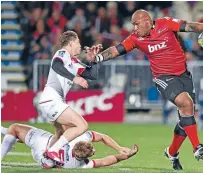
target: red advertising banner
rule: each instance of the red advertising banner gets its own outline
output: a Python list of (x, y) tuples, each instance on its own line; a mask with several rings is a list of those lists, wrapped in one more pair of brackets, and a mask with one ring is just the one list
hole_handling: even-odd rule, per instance
[[(98, 90), (90, 90), (86, 91), (73, 91), (69, 92), (67, 96), (66, 95), (67, 102), (70, 106), (83, 116), (88, 122), (123, 122), (124, 114), (124, 93), (117, 93), (105, 92)], [(7, 92), (3, 94), (1, 100), (2, 104), (1, 113), (1, 121), (28, 121), (32, 119), (37, 118), (38, 114), (37, 110), (33, 104), (34, 97), (36, 103), (36, 93), (32, 91), (27, 91), (25, 92), (16, 93), (12, 92)], [(39, 93), (38, 96), (39, 98)]]
[(37, 111), (33, 105), (33, 98), (34, 98), (36, 94), (32, 91), (21, 92), (19, 93), (15, 93), (13, 92), (14, 91), (4, 92), (1, 98), (1, 120), (4, 121), (27, 121), (32, 118), (34, 118), (38, 115)]

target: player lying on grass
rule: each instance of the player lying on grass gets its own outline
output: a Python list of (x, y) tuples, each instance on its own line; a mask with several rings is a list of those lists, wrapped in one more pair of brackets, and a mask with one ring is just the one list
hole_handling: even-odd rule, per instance
[[(60, 159), (64, 161), (64, 165), (62, 165), (62, 168), (94, 168), (107, 166), (118, 163), (120, 161), (125, 160), (131, 157), (137, 153), (139, 148), (135, 144), (132, 149), (126, 147), (122, 147), (117, 144), (112, 138), (106, 135), (93, 131), (86, 131), (86, 132), (61, 148), (59, 151)], [(67, 127), (64, 126), (54, 135), (47, 131), (30, 126), (25, 125), (21, 124), (11, 124), (8, 129), (1, 126), (1, 133), (5, 134), (5, 138), (4, 136), (1, 147), (1, 161), (7, 153), (11, 150), (16, 141), (24, 143), (31, 148), (31, 152), (33, 157), (36, 162), (40, 164), (44, 168), (49, 168), (60, 167), (56, 162), (52, 160), (45, 157), (43, 153), (57, 141), (60, 136)], [(95, 159), (91, 160), (87, 159), (95, 154), (95, 150), (91, 142), (102, 142), (106, 145), (118, 151), (120, 154), (115, 155), (111, 155), (100, 159)]]

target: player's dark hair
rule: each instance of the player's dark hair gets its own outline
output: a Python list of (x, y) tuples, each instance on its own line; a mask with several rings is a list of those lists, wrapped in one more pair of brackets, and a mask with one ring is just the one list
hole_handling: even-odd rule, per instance
[(68, 45), (70, 42), (71, 41), (73, 41), (78, 38), (78, 36), (76, 32), (72, 31), (68, 30), (70, 31), (67, 31), (61, 34), (60, 38), (59, 39), (61, 47)]
[(78, 142), (74, 145), (73, 150), (73, 154), (75, 154), (76, 158), (81, 159), (85, 159), (92, 156), (93, 155), (94, 155), (95, 150), (93, 146), (90, 142), (83, 141), (79, 141), (81, 142)]

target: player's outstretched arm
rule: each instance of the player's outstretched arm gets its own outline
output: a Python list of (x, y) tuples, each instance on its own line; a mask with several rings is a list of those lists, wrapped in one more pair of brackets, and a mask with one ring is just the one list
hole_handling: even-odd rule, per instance
[(109, 156), (99, 159), (95, 159), (94, 162), (94, 168), (104, 167), (105, 166), (109, 166), (117, 163), (124, 160), (128, 159), (127, 155), (123, 154), (118, 154), (120, 155), (113, 155)]
[(118, 56), (119, 56), (123, 55), (132, 50), (136, 48), (137, 48), (137, 46), (136, 42), (135, 42), (133, 37), (134, 37), (132, 33), (130, 36), (129, 36), (123, 41), (117, 45), (115, 46), (110, 47), (100, 53), (97, 53), (92, 56), (88, 56), (88, 59), (92, 62), (96, 62), (96, 63), (104, 61), (107, 61), (112, 59)]
[(97, 54), (95, 48), (90, 51), (92, 51), (96, 53), (92, 53), (91, 56), (87, 56), (88, 60), (90, 60), (92, 62), (96, 62), (96, 63), (109, 60), (114, 58), (120, 55), (121, 55), (121, 54), (117, 48), (118, 47), (119, 47), (120, 43), (118, 46), (114, 46), (108, 48), (100, 53), (97, 52)]
[(203, 32), (203, 23), (193, 22), (188, 22), (184, 21), (181, 25), (180, 28), (180, 32), (194, 32), (199, 33)]
[(193, 22), (188, 22), (187, 24), (186, 22), (185, 31), (188, 32), (194, 32), (199, 33), (203, 32), (203, 23)]
[(126, 160), (133, 156), (138, 152), (138, 148), (137, 145), (133, 145), (132, 149), (130, 150), (129, 154), (124, 154), (114, 155), (108, 156), (104, 158), (100, 159), (97, 159), (93, 160), (94, 164), (93, 167), (96, 168), (100, 167), (109, 166), (117, 163), (121, 161)]
[(128, 154), (130, 150), (130, 148), (125, 147), (121, 147), (117, 142), (107, 135), (99, 133), (98, 132), (92, 131), (93, 135), (94, 133), (94, 138), (93, 142), (102, 142), (106, 145), (114, 149), (120, 153), (123, 154)]
[(120, 53), (119, 53), (117, 48), (115, 47), (117, 46), (113, 46), (96, 55), (96, 62), (106, 61), (114, 58), (120, 55)]

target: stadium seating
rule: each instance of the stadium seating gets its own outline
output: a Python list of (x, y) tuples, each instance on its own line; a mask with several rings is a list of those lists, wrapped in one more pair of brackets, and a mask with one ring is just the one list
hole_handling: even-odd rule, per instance
[(21, 30), (20, 25), (18, 21), (18, 15), (15, 10), (15, 8), (16, 2), (4, 2), (6, 1), (2, 2), (1, 3), (2, 8), (1, 13), (1, 58), (2, 80), (2, 90), (7, 90), (14, 89), (18, 91), (19, 90), (23, 90), (27, 89), (26, 85), (24, 84), (25, 78), (23, 71), (24, 69), (21, 63), (20, 58), (24, 46), (20, 39), (21, 37)]

